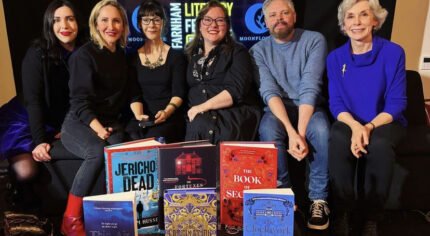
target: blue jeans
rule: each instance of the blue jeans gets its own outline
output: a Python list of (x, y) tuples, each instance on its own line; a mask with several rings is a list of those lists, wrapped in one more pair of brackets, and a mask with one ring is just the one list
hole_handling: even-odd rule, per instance
[[(307, 127), (306, 136), (306, 141), (308, 142), (309, 152), (306, 158), (310, 170), (309, 175), (309, 196), (310, 200), (315, 200), (319, 199), (326, 200), (328, 195), (328, 182), (329, 178), (328, 173), (328, 142), (330, 130), (330, 124), (325, 111), (320, 108), (315, 108), (315, 111), (311, 118)], [(288, 166), (287, 162), (288, 152), (288, 135), (284, 126), (279, 119), (275, 117), (271, 111), (266, 111), (259, 126), (260, 141), (274, 141), (278, 149), (278, 187), (290, 187), (290, 182), (288, 174)], [(296, 107), (286, 106), (288, 116), (293, 126), (297, 128), (298, 118), (298, 108)]]
[(116, 123), (104, 126), (113, 127), (114, 131), (107, 140), (102, 140), (89, 126), (84, 124), (75, 116), (69, 113), (66, 117), (63, 124), (61, 132), (61, 140), (65, 148), (72, 153), (78, 158), (84, 160), (76, 174), (70, 191), (73, 195), (83, 197), (89, 194), (94, 183), (104, 167), (104, 147), (108, 145), (120, 143), (124, 141), (124, 132), (122, 127)]

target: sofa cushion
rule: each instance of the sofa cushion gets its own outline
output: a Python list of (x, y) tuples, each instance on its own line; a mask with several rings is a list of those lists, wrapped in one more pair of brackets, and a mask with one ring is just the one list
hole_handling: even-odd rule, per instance
[(430, 127), (426, 125), (412, 125), (407, 127), (406, 132), (406, 136), (399, 145), (396, 151), (398, 157), (402, 158), (403, 157), (407, 157), (413, 155), (422, 155), (430, 157)]

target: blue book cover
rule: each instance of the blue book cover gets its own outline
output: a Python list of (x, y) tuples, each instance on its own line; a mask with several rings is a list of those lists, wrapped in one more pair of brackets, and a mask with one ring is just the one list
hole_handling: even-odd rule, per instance
[(281, 235), (285, 236), (294, 234), (294, 195), (291, 189), (283, 189), (262, 189), (244, 190), (244, 200), (243, 218), (244, 222), (243, 227), (243, 236), (260, 236)]
[(109, 236), (113, 235), (132, 236), (139, 235), (137, 234), (135, 194), (134, 192), (127, 192), (125, 193), (109, 194), (86, 197), (84, 197), (83, 202), (85, 226), (86, 235)]
[(180, 235), (194, 235), (217, 236), (217, 198), (215, 188), (203, 188), (195, 189), (171, 189), (165, 190), (164, 197), (165, 232), (165, 235), (169, 236)]
[(136, 195), (137, 224), (139, 235), (159, 232), (158, 227), (158, 205), (159, 195), (158, 162), (158, 145), (150, 139), (149, 142), (150, 145), (140, 146), (135, 143), (126, 143), (126, 145), (116, 145), (110, 146), (105, 149), (105, 154), (107, 182), (107, 189), (108, 193), (113, 193), (135, 191)]

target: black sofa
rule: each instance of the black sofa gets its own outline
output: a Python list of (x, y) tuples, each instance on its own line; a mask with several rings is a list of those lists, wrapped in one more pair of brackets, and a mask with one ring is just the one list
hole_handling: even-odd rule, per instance
[(425, 103), (421, 78), (419, 72), (407, 70), (407, 89), (408, 105), (405, 114), (408, 121), (407, 135), (396, 151), (397, 155), (390, 192), (386, 207), (388, 209), (398, 209), (409, 210), (413, 209), (426, 210), (430, 210), (430, 186), (429, 188), (430, 173), (429, 169), (430, 165), (430, 127), (428, 123), (427, 116), (425, 109)]
[[(51, 156), (55, 156), (55, 160), (41, 164), (41, 170), (40, 175), (36, 183), (36, 192), (41, 200), (41, 214), (50, 217), (61, 217), (64, 212), (66, 205), (68, 194), (73, 182), (74, 177), (76, 174), (83, 161), (75, 157), (70, 152), (66, 151), (62, 145), (52, 148)], [(92, 190), (90, 194), (91, 195), (103, 194), (106, 193), (105, 170), (102, 170), (97, 180), (93, 184)]]
[[(395, 165), (393, 171), (393, 178), (385, 208), (388, 210), (411, 210), (430, 211), (430, 189), (429, 185), (430, 175), (430, 125), (428, 124), (422, 85), (420, 74), (415, 71), (408, 70), (406, 75), (407, 79), (407, 91), (408, 103), (405, 115), (408, 121), (407, 133), (396, 151), (397, 156)], [(290, 176), (296, 197), (296, 203), (300, 209), (307, 209), (310, 202), (307, 196), (306, 185), (307, 187), (306, 174), (308, 171), (304, 161), (299, 162), (290, 157), (288, 161)], [(329, 200), (331, 205), (335, 208), (336, 203)]]
[[(427, 186), (430, 179), (430, 145), (430, 127), (427, 122), (422, 84), (420, 76), (416, 71), (407, 71), (407, 86), (408, 106), (405, 114), (409, 123), (407, 130), (407, 135), (397, 150), (398, 155), (394, 169), (394, 175), (386, 208), (393, 209), (412, 210), (410, 209), (430, 210), (430, 187)], [(82, 162), (81, 160), (72, 159), (71, 157), (64, 156), (59, 159), (48, 163), (44, 163), (42, 183), (39, 188), (39, 192), (43, 194), (42, 209), (46, 215), (61, 215), (64, 210), (68, 192), (72, 183), (74, 176)], [(296, 183), (304, 181), (304, 167), (303, 162), (297, 163), (293, 160), (290, 165), (292, 180), (295, 187)], [(91, 195), (105, 193), (105, 172), (103, 171), (95, 183)], [(297, 200), (306, 199), (304, 188), (298, 187), (294, 189), (297, 196)], [(303, 202), (298, 205), (305, 205)]]

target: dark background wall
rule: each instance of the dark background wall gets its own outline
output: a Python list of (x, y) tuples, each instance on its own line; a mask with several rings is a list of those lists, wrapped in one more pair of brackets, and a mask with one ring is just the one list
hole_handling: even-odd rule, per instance
[[(33, 40), (41, 35), (42, 27), (43, 14), (47, 6), (51, 1), (49, 0), (33, 0), (29, 1), (3, 0), (9, 42), (17, 94), (20, 95), (22, 91), (21, 76), (21, 63), (27, 49)], [(337, 19), (337, 8), (341, 0), (294, 0), (297, 13), (297, 22), (296, 26), (321, 32), (327, 39), (329, 50), (336, 48), (346, 41), (346, 37), (340, 34)], [(388, 10), (389, 14), (384, 25), (377, 34), (390, 40), (396, 0), (380, 0), (381, 5)], [(80, 11), (85, 23), (86, 23), (92, 8), (99, 0), (70, 0)]]

